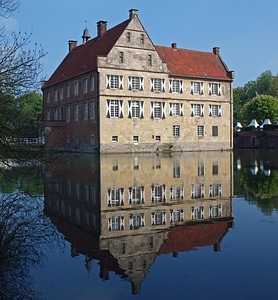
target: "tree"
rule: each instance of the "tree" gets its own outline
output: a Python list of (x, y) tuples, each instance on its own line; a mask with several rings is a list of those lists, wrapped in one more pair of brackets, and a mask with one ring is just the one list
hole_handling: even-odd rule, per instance
[(18, 117), (15, 125), (17, 129), (20, 133), (21, 137), (39, 137), (39, 123), (42, 118), (43, 102), (42, 95), (34, 91), (28, 93), (21, 96), (16, 99), (17, 104), (17, 108), (19, 111)]
[(244, 104), (239, 113), (239, 119), (245, 126), (249, 124), (252, 119), (256, 119), (259, 124), (263, 122), (265, 118), (269, 118), (271, 122), (276, 122), (278, 119), (278, 99), (272, 96), (266, 95), (262, 95), (257, 97), (256, 97), (252, 100)]

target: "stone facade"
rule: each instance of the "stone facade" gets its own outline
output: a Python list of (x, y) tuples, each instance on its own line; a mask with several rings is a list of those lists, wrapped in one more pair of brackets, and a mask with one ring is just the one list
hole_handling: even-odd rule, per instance
[[(214, 48), (212, 53), (180, 49), (174, 43), (169, 47), (154, 46), (138, 17), (137, 10), (130, 10), (130, 19), (110, 30), (106, 30), (106, 22), (98, 21), (98, 36), (92, 40), (88, 40), (79, 46), (71, 41), (69, 46), (70, 52), (62, 64), (43, 87), (44, 97), (44, 127), (46, 147), (70, 151), (91, 152), (98, 151), (102, 153), (111, 152), (144, 152), (177, 151), (228, 150), (233, 148), (232, 91), (233, 72), (229, 71), (219, 55), (219, 48)], [(76, 72), (71, 74), (70, 67), (81, 57), (85, 56), (85, 49), (90, 47), (90, 42), (96, 49), (95, 62), (86, 61), (79, 64), (84, 66), (84, 70), (76, 68)], [(107, 51), (105, 39), (110, 33), (115, 40)], [(66, 92), (69, 85), (70, 93)]]

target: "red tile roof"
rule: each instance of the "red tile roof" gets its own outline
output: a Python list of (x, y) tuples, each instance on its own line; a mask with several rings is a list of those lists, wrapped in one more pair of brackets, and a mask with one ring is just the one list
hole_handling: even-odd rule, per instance
[[(45, 84), (44, 88), (48, 87), (96, 69), (97, 56), (106, 56), (112, 48), (131, 20), (129, 19), (106, 31), (101, 38), (96, 37), (79, 46), (75, 47), (64, 59), (56, 70)], [(167, 63), (170, 74), (182, 76), (226, 80), (231, 80), (227, 70), (220, 57), (214, 53), (197, 51), (178, 48), (159, 46), (155, 46), (156, 49), (162, 60)]]
[(225, 80), (232, 80), (228, 75), (228, 71), (222, 62), (219, 56), (211, 52), (205, 52), (193, 50), (189, 50), (180, 48), (167, 47), (161, 46), (155, 46), (162, 60), (166, 62), (171, 75), (175, 75), (191, 77), (206, 78), (211, 78)]
[(64, 81), (77, 76), (91, 71), (95, 69), (96, 67), (97, 56), (106, 56), (119, 38), (130, 21), (129, 19), (122, 23), (106, 31), (104, 35), (100, 38), (96, 37), (79, 46), (75, 48), (69, 53), (67, 55), (49, 79), (44, 86), (44, 88)]

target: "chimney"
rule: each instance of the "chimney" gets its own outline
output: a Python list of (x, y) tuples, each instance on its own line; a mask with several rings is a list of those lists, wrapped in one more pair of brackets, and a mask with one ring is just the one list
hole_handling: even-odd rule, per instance
[(214, 47), (213, 49), (213, 53), (218, 56), (220, 55), (220, 48), (218, 47)]
[(138, 10), (136, 9), (130, 9), (129, 12), (129, 19), (131, 19), (135, 16), (138, 16)]
[(177, 44), (176, 43), (172, 43), (171, 46), (174, 50), (175, 49), (177, 48)]
[(73, 49), (77, 47), (77, 41), (71, 40), (68, 41), (69, 48), (69, 52), (72, 52)]
[(105, 21), (101, 21), (97, 22), (97, 37), (100, 38), (103, 36), (107, 29), (107, 22)]

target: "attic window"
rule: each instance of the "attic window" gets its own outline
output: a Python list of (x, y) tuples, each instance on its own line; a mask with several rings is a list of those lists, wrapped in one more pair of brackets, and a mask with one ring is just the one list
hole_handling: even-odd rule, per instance
[(144, 44), (145, 38), (144, 34), (141, 34), (141, 44)]
[(125, 53), (121, 52), (120, 51), (119, 56), (120, 63), (123, 63), (124, 61), (124, 54)]
[(152, 56), (150, 55), (148, 55), (148, 66), (152, 66)]
[(131, 36), (130, 32), (127, 32), (126, 38), (127, 36), (127, 42), (130, 42), (131, 40)]

